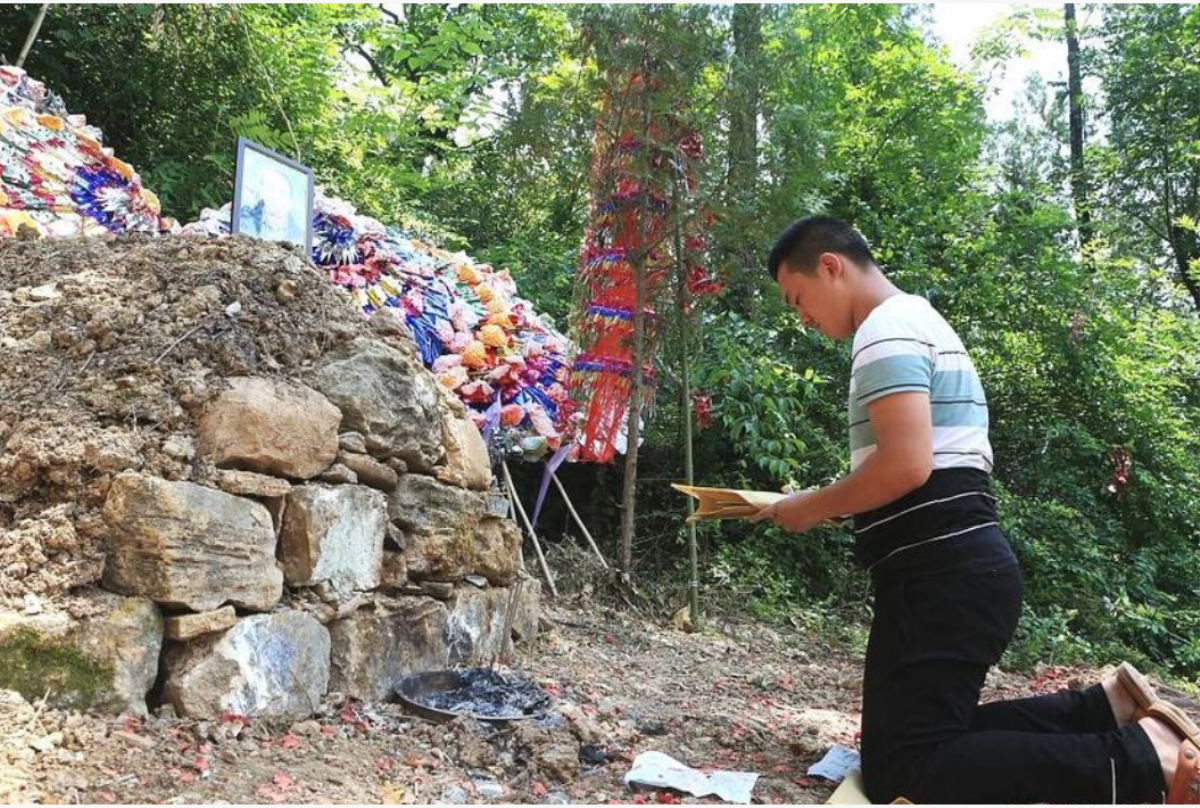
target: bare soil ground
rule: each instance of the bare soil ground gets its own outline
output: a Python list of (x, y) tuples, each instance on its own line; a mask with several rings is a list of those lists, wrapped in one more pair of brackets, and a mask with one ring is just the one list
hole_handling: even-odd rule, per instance
[[(756, 802), (813, 804), (825, 801), (833, 785), (805, 774), (834, 742), (853, 746), (859, 719), (861, 660), (855, 652), (749, 622), (712, 622), (699, 633), (684, 633), (665, 620), (651, 620), (595, 604), (557, 605), (546, 611), (548, 629), (512, 666), (552, 695), (555, 702), (546, 720), (511, 723), (499, 728), (463, 718), (441, 726), (406, 713), (402, 705), (347, 702), (334, 693), (315, 718), (283, 726), (227, 715), (218, 720), (113, 718), (43, 709), (6, 692), (0, 693), (0, 802), (83, 803), (634, 803), (717, 802), (661, 790), (629, 788), (622, 780), (637, 753), (658, 749), (696, 768), (753, 771), (762, 775), (753, 792)], [(1102, 671), (1048, 667), (1032, 677), (995, 671), (989, 678), (987, 698), (1010, 697), (1093, 683)]]

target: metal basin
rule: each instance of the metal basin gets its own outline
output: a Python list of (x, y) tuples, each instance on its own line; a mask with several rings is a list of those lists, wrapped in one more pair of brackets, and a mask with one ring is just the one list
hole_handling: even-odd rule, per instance
[(464, 715), (489, 723), (501, 724), (516, 720), (543, 718), (550, 703), (550, 696), (532, 683), (488, 668), (472, 668), (418, 673), (401, 678), (393, 688), (399, 701), (409, 710), (416, 714), (439, 723)]

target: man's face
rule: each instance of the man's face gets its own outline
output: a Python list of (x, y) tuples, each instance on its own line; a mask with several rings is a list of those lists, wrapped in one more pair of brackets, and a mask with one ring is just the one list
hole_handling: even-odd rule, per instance
[(844, 339), (853, 335), (853, 327), (846, 278), (846, 268), (840, 256), (830, 253), (824, 253), (819, 257), (814, 272), (795, 271), (785, 262), (781, 264), (777, 280), (781, 296), (785, 302), (798, 316), (803, 326), (814, 329), (833, 339)]

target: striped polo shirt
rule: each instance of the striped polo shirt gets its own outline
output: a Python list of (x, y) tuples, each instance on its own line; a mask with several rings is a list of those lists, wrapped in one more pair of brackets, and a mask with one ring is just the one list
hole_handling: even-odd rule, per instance
[(855, 517), (856, 554), (860, 563), (869, 569), (913, 548), (957, 538), (997, 524), (995, 501), (988, 484), (993, 454), (988, 437), (988, 410), (985, 395), (976, 369), (955, 331), (923, 297), (902, 293), (891, 296), (873, 309), (854, 336), (848, 412), (852, 471), (877, 449), (867, 407), (869, 403), (898, 392), (923, 392), (929, 394), (932, 422), (932, 473), (928, 482), (895, 502)]

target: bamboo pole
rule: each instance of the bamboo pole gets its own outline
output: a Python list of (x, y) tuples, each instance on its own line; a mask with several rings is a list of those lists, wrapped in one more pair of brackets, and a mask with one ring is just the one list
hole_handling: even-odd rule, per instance
[(576, 511), (564, 487), (559, 480), (554, 472), (551, 472), (551, 478), (562, 495), (570, 513), (581, 530), (602, 565), (607, 570), (609, 566), (600, 551), (588, 529)]
[[(675, 223), (674, 241), (677, 276), (677, 304), (680, 320), (681, 344), (681, 404), (684, 432), (684, 460), (686, 485), (694, 485), (692, 409), (689, 367), (689, 358), (690, 317), (687, 310), (688, 301), (684, 268), (682, 231), (678, 211), (680, 177), (676, 177), (673, 189), (677, 217)], [(689, 564), (689, 579), (688, 592), (689, 612), (693, 625), (699, 629), (701, 619), (699, 597), (698, 551), (695, 524), (690, 518), (685, 522), (688, 534)], [(688, 518), (694, 513), (694, 500), (688, 496), (687, 501)]]
[(517, 495), (506, 461), (502, 459), (501, 463), (506, 485), (513, 503), (524, 524), (528, 530), (535, 548), (539, 563), (552, 595), (558, 598), (558, 592), (538, 539), (531, 523)]

